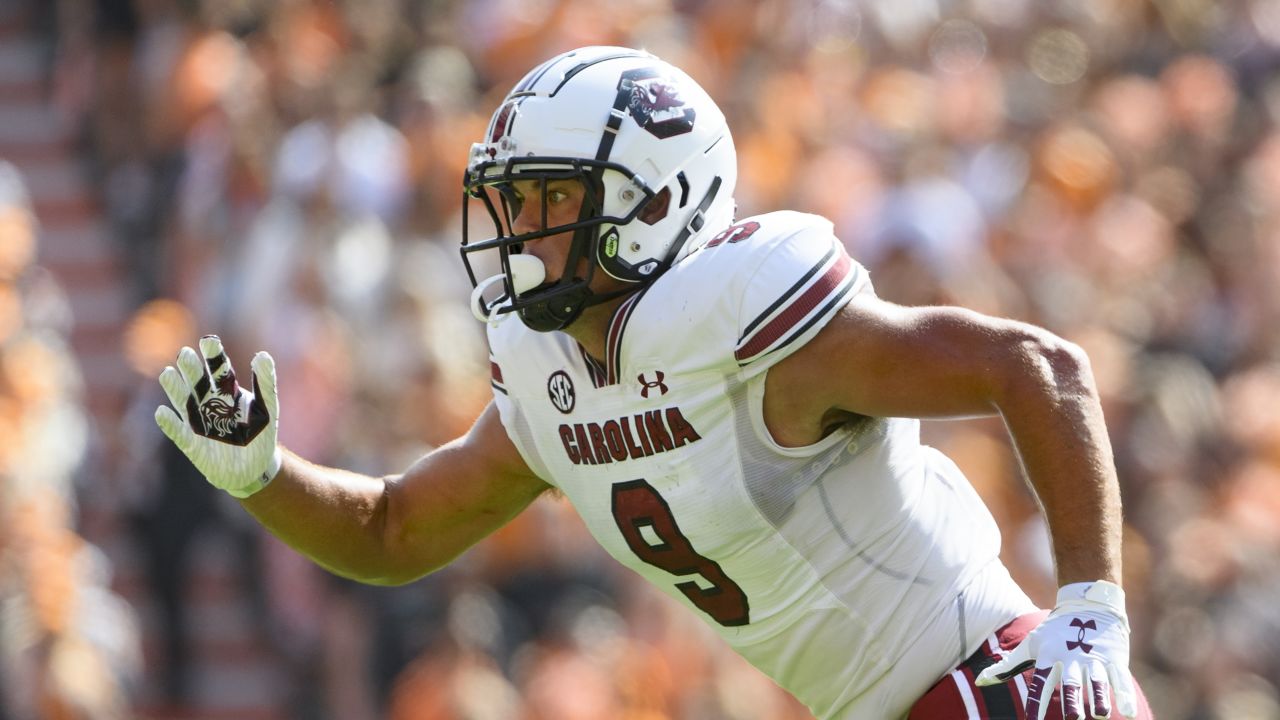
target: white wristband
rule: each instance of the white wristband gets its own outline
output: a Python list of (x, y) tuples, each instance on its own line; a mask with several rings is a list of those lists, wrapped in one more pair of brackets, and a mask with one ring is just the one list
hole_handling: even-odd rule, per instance
[(1057, 595), (1057, 602), (1060, 604), (1066, 601), (1079, 600), (1085, 600), (1101, 603), (1122, 611), (1125, 605), (1125, 592), (1120, 586), (1105, 580), (1098, 581), (1074, 583), (1066, 585), (1060, 588)]
[(1085, 604), (1100, 605), (1109, 610), (1127, 623), (1127, 613), (1125, 607), (1125, 594), (1122, 588), (1114, 583), (1103, 580), (1089, 582), (1073, 583), (1061, 587), (1057, 594), (1057, 608), (1065, 608)]
[(257, 479), (241, 488), (227, 490), (228, 494), (242, 500), (249, 497), (265, 488), (276, 476), (280, 472), (283, 462), (283, 457), (278, 445), (274, 450), (269, 465)]

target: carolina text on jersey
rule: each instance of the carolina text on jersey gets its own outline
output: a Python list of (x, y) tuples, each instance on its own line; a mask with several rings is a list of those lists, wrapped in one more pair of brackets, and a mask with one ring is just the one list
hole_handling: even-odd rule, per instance
[(591, 422), (560, 425), (558, 430), (567, 456), (575, 464), (602, 464), (646, 457), (672, 450), (702, 439), (693, 426), (685, 418), (677, 406), (607, 420), (602, 423)]

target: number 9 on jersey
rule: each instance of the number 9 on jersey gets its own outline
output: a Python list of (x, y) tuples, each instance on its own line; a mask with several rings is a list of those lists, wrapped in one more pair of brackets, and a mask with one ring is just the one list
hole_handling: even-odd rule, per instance
[[(749, 623), (749, 601), (741, 587), (725, 574), (718, 563), (696, 552), (688, 538), (681, 531), (666, 501), (651, 485), (642, 479), (614, 484), (612, 491), (612, 515), (628, 545), (640, 560), (678, 577), (699, 575), (710, 588), (691, 579), (674, 585), (697, 607), (724, 626), (741, 626)], [(650, 541), (641, 530), (647, 526), (660, 541), (656, 544)]]

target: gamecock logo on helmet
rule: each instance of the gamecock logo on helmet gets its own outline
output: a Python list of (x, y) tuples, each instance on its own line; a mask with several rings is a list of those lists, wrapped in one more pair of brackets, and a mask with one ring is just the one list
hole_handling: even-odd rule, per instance
[(673, 80), (659, 76), (655, 69), (645, 68), (625, 72), (622, 77), (624, 83), (630, 82), (631, 92), (627, 110), (640, 126), (658, 138), (663, 139), (690, 132), (696, 116), (695, 110), (687, 106), (680, 96), (678, 86)]

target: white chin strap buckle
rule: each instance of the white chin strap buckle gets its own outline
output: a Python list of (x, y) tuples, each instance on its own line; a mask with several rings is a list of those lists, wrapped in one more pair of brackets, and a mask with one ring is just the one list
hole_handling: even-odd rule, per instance
[[(537, 287), (544, 282), (546, 275), (545, 265), (536, 257), (521, 254), (507, 256), (511, 272), (513, 289), (517, 295)], [(478, 283), (471, 295), (470, 304), (473, 315), (482, 323), (497, 323), (498, 310), (511, 300), (504, 294), (491, 301), (485, 301), (484, 294), (495, 284), (501, 286), (504, 276), (501, 272)]]

